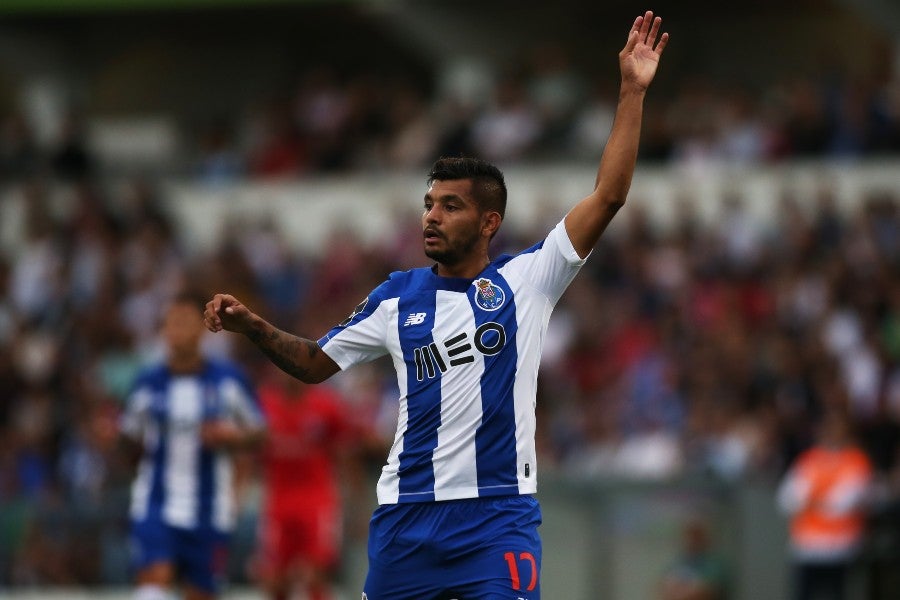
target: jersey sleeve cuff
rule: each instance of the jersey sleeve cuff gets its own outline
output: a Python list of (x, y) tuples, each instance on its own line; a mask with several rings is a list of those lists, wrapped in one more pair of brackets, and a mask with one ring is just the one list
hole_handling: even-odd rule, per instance
[(561, 254), (569, 264), (575, 265), (580, 267), (584, 265), (593, 252), (592, 250), (583, 258), (579, 256), (572, 243), (565, 226), (565, 219), (562, 219), (557, 225), (553, 233), (558, 248)]
[(340, 352), (339, 347), (334, 344), (328, 344), (329, 338), (326, 336), (318, 340), (317, 344), (323, 352), (337, 364), (341, 371), (343, 371), (354, 364), (351, 358), (345, 353)]

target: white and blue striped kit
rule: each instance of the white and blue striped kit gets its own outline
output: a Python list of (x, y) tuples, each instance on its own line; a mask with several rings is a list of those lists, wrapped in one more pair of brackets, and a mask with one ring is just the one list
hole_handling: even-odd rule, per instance
[(152, 521), (186, 529), (209, 528), (226, 533), (233, 528), (236, 513), (232, 494), (233, 479), (231, 458), (225, 453), (213, 451), (201, 446), (200, 429), (204, 422), (214, 419), (227, 419), (241, 423), (250, 428), (262, 428), (263, 420), (253, 392), (243, 375), (228, 363), (208, 361), (200, 373), (183, 375), (173, 374), (164, 365), (148, 368), (136, 380), (120, 424), (121, 431), (143, 444), (144, 451), (132, 489), (130, 516), (135, 522)]
[(504, 255), (493, 261), (475, 279), (439, 277), (431, 267), (394, 273), (359, 305), (353, 315), (319, 340), (319, 345), (342, 369), (389, 354), (397, 373), (400, 401), (397, 431), (377, 487), (379, 505), (536, 493), (535, 404), (538, 366), (551, 311), (584, 262), (575, 251), (561, 221), (542, 242), (514, 256)]

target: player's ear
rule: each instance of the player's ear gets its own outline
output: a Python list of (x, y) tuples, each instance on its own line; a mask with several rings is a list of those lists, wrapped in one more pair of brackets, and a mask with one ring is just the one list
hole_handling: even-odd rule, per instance
[(495, 235), (501, 224), (502, 218), (498, 212), (494, 211), (486, 211), (482, 216), (482, 232), (486, 237), (491, 238)]

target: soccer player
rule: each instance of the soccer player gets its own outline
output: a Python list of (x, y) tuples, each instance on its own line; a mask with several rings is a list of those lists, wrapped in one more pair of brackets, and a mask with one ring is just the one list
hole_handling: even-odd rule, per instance
[(514, 256), (489, 257), (489, 244), (502, 222), (507, 197), (503, 175), (496, 167), (473, 158), (438, 159), (430, 173), (422, 218), (425, 255), (437, 263), (430, 267), (395, 273), (366, 297), (349, 317), (316, 342), (278, 330), (231, 295), (217, 294), (206, 304), (205, 321), (211, 331), (227, 330), (247, 335), (278, 367), (306, 382), (321, 382), (340, 370), (389, 353), (397, 372), (400, 400), (397, 432), (377, 486), (378, 506), (371, 520), (368, 545), (369, 567), (362, 597), (367, 600), (500, 600), (537, 600), (540, 596), (541, 543), (537, 531), (542, 518), (536, 498), (535, 406), (537, 374), (542, 344), (551, 311), (626, 198), (635, 168), (645, 93), (654, 76), (669, 35), (660, 32), (661, 20), (649, 11), (635, 19), (619, 57), (621, 81), (616, 117), (599, 166), (594, 191), (573, 207), (544, 240)]
[[(236, 514), (232, 451), (257, 445), (263, 437), (264, 421), (251, 386), (235, 366), (203, 357), (201, 350), (204, 299), (185, 293), (177, 295), (164, 312), (161, 330), (167, 353), (164, 363), (147, 367), (135, 379), (119, 429), (140, 454), (140, 463), (132, 487), (130, 512), (132, 549), (136, 584), (134, 600), (208, 600), (215, 598), (225, 575), (229, 536)], [(175, 585), (184, 583), (183, 596), (175, 596)]]
[(352, 459), (356, 449), (362, 449), (370, 437), (362, 426), (353, 419), (349, 409), (335, 390), (326, 385), (309, 386), (273, 367), (273, 372), (261, 380), (259, 394), (268, 427), (268, 435), (262, 450), (262, 461), (265, 495), (259, 526), (259, 547), (254, 562), (254, 570), (271, 600), (285, 600), (301, 595), (311, 600), (326, 600), (332, 597), (331, 581), (340, 557), (343, 517), (339, 477), (345, 464)]

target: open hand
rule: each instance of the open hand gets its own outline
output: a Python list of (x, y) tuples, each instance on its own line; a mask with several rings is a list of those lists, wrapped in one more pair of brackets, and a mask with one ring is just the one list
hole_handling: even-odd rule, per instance
[(648, 87), (655, 75), (660, 57), (667, 44), (669, 37), (668, 33), (659, 34), (661, 17), (654, 17), (653, 11), (647, 11), (644, 15), (636, 18), (628, 36), (627, 43), (619, 55), (620, 67), (623, 84), (631, 84), (643, 91)]

